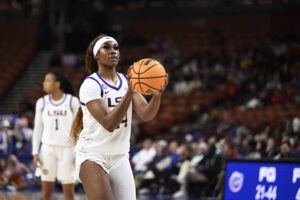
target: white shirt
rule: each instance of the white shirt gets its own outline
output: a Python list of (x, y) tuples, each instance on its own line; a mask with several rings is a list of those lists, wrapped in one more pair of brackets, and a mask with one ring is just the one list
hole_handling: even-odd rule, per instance
[(36, 104), (36, 110), (35, 115), (32, 147), (32, 155), (37, 154), (39, 149), (40, 144), (41, 140), (43, 144), (53, 145), (60, 146), (72, 146), (70, 139), (70, 133), (73, 121), (76, 116), (79, 106), (79, 102), (78, 98), (69, 94), (64, 94), (63, 98), (58, 101), (53, 101), (50, 95), (46, 95), (38, 100)]
[(0, 130), (0, 150), (1, 150), (6, 153), (8, 149), (8, 138), (7, 133), (3, 132), (5, 131)]
[(156, 154), (156, 152), (155, 148), (151, 147), (153, 148), (147, 149), (149, 150), (143, 149), (141, 150), (133, 156), (132, 161), (135, 164), (134, 169), (138, 171), (146, 171), (147, 169), (147, 165), (152, 161)]
[(80, 98), (80, 102), (83, 113), (83, 129), (81, 132), (75, 148), (76, 151), (85, 152), (99, 153), (101, 155), (109, 155), (126, 154), (129, 152), (130, 144), (130, 139), (132, 116), (132, 104), (131, 102), (126, 115), (120, 124), (118, 128), (117, 128), (112, 132), (107, 131), (91, 114), (88, 110), (86, 106), (88, 102), (96, 99), (100, 99), (104, 101), (110, 111), (112, 111), (126, 93), (128, 89), (127, 79), (125, 75), (116, 73), (118, 80), (117, 84), (113, 85), (109, 83), (105, 80), (96, 72), (86, 78), (82, 84), (80, 88), (79, 94)]

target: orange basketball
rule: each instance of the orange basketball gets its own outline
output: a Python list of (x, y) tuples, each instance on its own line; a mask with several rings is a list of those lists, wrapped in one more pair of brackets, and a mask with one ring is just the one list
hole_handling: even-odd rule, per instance
[(153, 59), (145, 58), (145, 59), (138, 60), (140, 61), (134, 63), (131, 72), (132, 75), (131, 78), (132, 87), (137, 91), (145, 95), (151, 95), (156, 92), (160, 91), (160, 90), (164, 85), (166, 81), (166, 76), (167, 78), (166, 72), (163, 66), (157, 61)]

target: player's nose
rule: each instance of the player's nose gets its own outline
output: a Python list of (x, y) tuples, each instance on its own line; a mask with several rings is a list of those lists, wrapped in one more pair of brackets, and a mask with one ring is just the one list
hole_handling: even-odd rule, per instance
[(111, 48), (110, 50), (110, 54), (117, 54), (117, 50), (115, 48)]

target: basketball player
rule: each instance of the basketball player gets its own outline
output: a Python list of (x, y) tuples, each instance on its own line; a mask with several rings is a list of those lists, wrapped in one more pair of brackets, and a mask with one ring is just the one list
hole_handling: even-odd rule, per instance
[(148, 104), (145, 98), (139, 93), (135, 92), (128, 82), (130, 81), (130, 73), (128, 77), (115, 71), (120, 57), (119, 46), (117, 42), (114, 38), (103, 35), (98, 35), (89, 45), (86, 54), (86, 67), (90, 75), (86, 78), (82, 84), (79, 92), (81, 108), (78, 113), (74, 122), (71, 133), (74, 139), (77, 143), (75, 148), (76, 156), (76, 166), (87, 196), (88, 200), (136, 200), (136, 194), (134, 181), (128, 157), (132, 117), (132, 107), (140, 118), (146, 121), (151, 121), (159, 110), (161, 94), (165, 87), (161, 88), (161, 92), (155, 93)]
[[(70, 200), (74, 200), (74, 185), (75, 181), (73, 177), (73, 173), (75, 166), (74, 148), (70, 139), (70, 134), (72, 123), (77, 113), (79, 106), (80, 106), (78, 98), (72, 95), (73, 91), (72, 87), (69, 81), (62, 73), (56, 72), (49, 72), (45, 77), (43, 84), (43, 89), (48, 94), (39, 99), (36, 104), (36, 108), (32, 147), (32, 152), (34, 159), (34, 165), (41, 171), (42, 189), (42, 196), (43, 200), (50, 200), (53, 192), (55, 179), (57, 178), (62, 184), (65, 199)], [(39, 154), (39, 148), (41, 142), (43, 143)]]

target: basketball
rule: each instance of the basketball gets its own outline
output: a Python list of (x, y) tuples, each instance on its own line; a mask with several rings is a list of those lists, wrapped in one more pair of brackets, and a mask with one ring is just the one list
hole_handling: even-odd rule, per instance
[(134, 63), (131, 70), (131, 83), (133, 88), (144, 95), (151, 95), (156, 92), (160, 91), (160, 90), (165, 84), (167, 75), (163, 65), (156, 60), (148, 58), (145, 58), (145, 59), (138, 60), (140, 61)]

